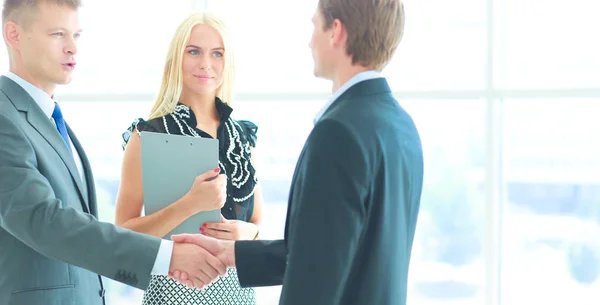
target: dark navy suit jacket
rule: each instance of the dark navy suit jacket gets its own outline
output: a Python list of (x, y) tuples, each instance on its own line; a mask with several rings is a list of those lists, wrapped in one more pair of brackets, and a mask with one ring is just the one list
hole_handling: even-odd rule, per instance
[(379, 78), (359, 82), (351, 87), (332, 103), (314, 127), (308, 138), (297, 163), (290, 191), (284, 241), (236, 241), (235, 252), (239, 278), (242, 286), (263, 286), (283, 284), (280, 304), (289, 305), (357, 305), (378, 304), (401, 305), (406, 303), (407, 278), (412, 245), (420, 203), (423, 175), (423, 157), (420, 139), (413, 120), (394, 98), (385, 78)]

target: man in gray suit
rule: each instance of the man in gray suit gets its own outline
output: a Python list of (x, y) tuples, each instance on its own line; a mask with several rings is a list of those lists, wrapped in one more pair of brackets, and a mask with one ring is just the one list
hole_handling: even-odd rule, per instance
[(10, 61), (10, 72), (0, 78), (0, 303), (13, 305), (70, 304), (96, 305), (105, 303), (101, 275), (141, 289), (147, 288), (151, 274), (166, 274), (171, 270), (186, 270), (194, 275), (195, 286), (204, 286), (219, 274), (225, 274), (225, 266), (216, 258), (198, 246), (177, 244), (117, 227), (97, 220), (97, 210), (92, 173), (84, 151), (71, 129), (66, 124), (59, 107), (53, 100), (53, 92), (57, 84), (68, 84), (71, 79), (80, 32), (78, 20), (79, 0), (5, 0), (3, 11), (3, 33)]

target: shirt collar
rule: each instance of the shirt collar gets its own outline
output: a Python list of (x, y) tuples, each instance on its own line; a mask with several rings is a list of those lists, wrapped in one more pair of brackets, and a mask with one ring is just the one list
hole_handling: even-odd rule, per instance
[(38, 105), (47, 116), (49, 118), (51, 118), (54, 111), (55, 106), (55, 102), (50, 95), (41, 89), (33, 85), (12, 72), (9, 71), (6, 75), (7, 77), (15, 82), (25, 90), (32, 98)]
[(374, 70), (370, 70), (362, 72), (356, 74), (340, 87), (332, 96), (328, 101), (325, 106), (321, 108), (321, 109), (317, 114), (314, 119), (315, 124), (322, 116), (335, 100), (337, 99), (346, 91), (351, 87), (360, 82), (364, 81), (384, 77), (380, 73)]

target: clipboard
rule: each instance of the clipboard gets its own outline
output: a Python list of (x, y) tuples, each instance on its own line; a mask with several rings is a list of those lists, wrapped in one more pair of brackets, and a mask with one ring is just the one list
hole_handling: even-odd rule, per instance
[[(140, 131), (141, 151), (142, 179), (144, 208), (146, 215), (154, 213), (175, 202), (187, 193), (193, 184), (197, 176), (219, 166), (219, 143), (217, 139), (168, 134)], [(202, 212), (192, 215), (164, 237), (170, 239), (171, 235), (186, 233), (199, 233), (199, 228), (206, 222), (221, 222), (221, 213), (220, 209)]]

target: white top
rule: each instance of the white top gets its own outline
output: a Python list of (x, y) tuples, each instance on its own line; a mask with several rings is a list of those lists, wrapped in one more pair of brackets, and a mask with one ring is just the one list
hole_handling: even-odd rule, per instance
[[(32, 98), (38, 105), (55, 126), (54, 118), (52, 118), (52, 114), (54, 110), (55, 106), (55, 102), (51, 96), (41, 89), (35, 86), (23, 79), (17, 75), (9, 71), (6, 76), (15, 82), (23, 88)], [(85, 180), (82, 163), (77, 151), (74, 147), (70, 138), (69, 139), (69, 144), (71, 148), (76, 165), (82, 181)]]

